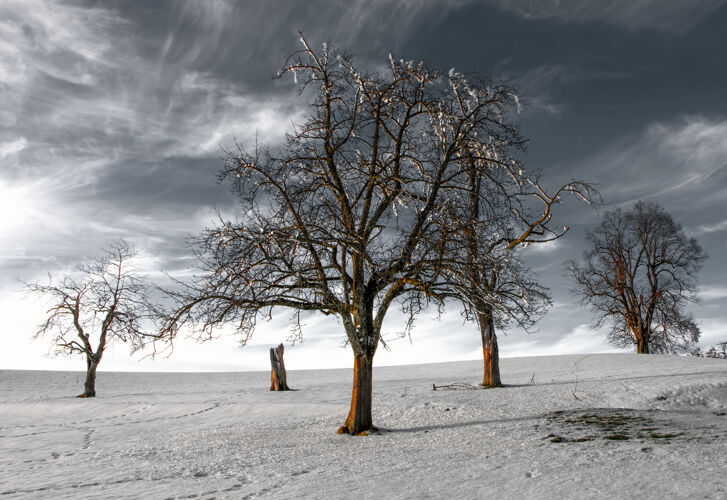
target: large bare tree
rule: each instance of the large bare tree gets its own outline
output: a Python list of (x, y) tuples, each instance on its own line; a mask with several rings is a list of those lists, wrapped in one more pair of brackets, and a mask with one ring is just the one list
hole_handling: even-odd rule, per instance
[(696, 277), (707, 256), (695, 239), (686, 235), (680, 225), (657, 203), (640, 201), (629, 211), (618, 209), (606, 213), (598, 229), (587, 234), (588, 247), (584, 254), (582, 263), (568, 262), (567, 267), (576, 284), (575, 292), (596, 312), (596, 323), (598, 327), (609, 321), (612, 327), (608, 339), (616, 345), (636, 345), (637, 353), (676, 352), (687, 350), (700, 337), (700, 331), (690, 314), (683, 309), (687, 303), (696, 301)]
[(147, 333), (144, 328), (144, 321), (151, 317), (147, 283), (138, 275), (133, 266), (133, 260), (136, 254), (133, 248), (125, 241), (117, 241), (101, 256), (78, 266), (76, 273), (65, 276), (55, 285), (51, 277), (48, 285), (37, 283), (26, 285), (26, 292), (44, 298), (50, 305), (45, 322), (40, 325), (35, 337), (50, 335), (57, 353), (82, 354), (86, 361), (86, 376), (83, 393), (79, 397), (94, 397), (97, 368), (107, 347), (114, 343), (120, 342), (129, 344), (132, 353), (144, 347), (147, 342), (154, 340), (153, 333)]
[(177, 300), (177, 308), (169, 315), (163, 334), (173, 337), (187, 323), (204, 338), (225, 323), (234, 322), (246, 343), (255, 328), (257, 319), (283, 307), (295, 310), (293, 324), (299, 326), (300, 312), (315, 311), (339, 317), (354, 355), (353, 388), (349, 413), (339, 433), (357, 434), (372, 429), (372, 367), (387, 310), (396, 302), (411, 319), (430, 301), (462, 296), (445, 272), (457, 244), (451, 244), (462, 223), (447, 223), (450, 206), (472, 191), (471, 180), (493, 169), (512, 169), (508, 162), (466, 162), (468, 156), (494, 150), (495, 134), (508, 119), (517, 98), (509, 87), (482, 81), (468, 82), (455, 71), (445, 75), (422, 64), (390, 58), (383, 74), (358, 71), (351, 58), (325, 46), (317, 52), (302, 38), (303, 49), (289, 58), (281, 74), (293, 74), (302, 95), (313, 99), (307, 119), (292, 130), (283, 146), (274, 151), (258, 146), (249, 153), (240, 146), (229, 152), (220, 179), (229, 181), (243, 208), (236, 220), (221, 220), (198, 239), (197, 248), (201, 271), (196, 279), (169, 293)]

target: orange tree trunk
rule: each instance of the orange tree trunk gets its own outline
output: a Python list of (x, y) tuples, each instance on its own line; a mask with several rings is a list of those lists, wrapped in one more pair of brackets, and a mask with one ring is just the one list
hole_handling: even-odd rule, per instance
[(499, 365), (499, 353), (492, 312), (478, 314), (478, 322), (480, 327), (483, 351), (484, 367), (484, 373), (482, 386), (486, 388), (501, 387), (501, 383)]
[(355, 353), (352, 396), (350, 410), (347, 418), (343, 426), (338, 429), (339, 434), (361, 435), (365, 435), (366, 431), (372, 431), (377, 429), (373, 426), (372, 415), (372, 371), (373, 356), (363, 356)]
[(649, 354), (649, 348), (648, 335), (642, 333), (637, 336), (637, 354)]

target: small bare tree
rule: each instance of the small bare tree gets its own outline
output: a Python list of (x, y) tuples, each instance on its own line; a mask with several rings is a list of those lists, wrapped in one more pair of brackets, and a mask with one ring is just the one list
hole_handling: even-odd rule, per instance
[(47, 286), (38, 283), (26, 285), (26, 292), (45, 298), (51, 304), (47, 318), (40, 326), (35, 337), (50, 335), (57, 354), (81, 354), (85, 357), (87, 368), (83, 393), (77, 397), (92, 397), (96, 395), (95, 385), (97, 368), (107, 347), (116, 342), (129, 343), (132, 354), (145, 346), (147, 340), (153, 340), (153, 336), (144, 331), (143, 323), (149, 316), (150, 305), (148, 299), (146, 282), (137, 275), (132, 265), (136, 252), (126, 241), (117, 241), (100, 257), (78, 266), (77, 273), (65, 276), (55, 285), (51, 277)]
[(679, 352), (687, 349), (700, 337), (700, 331), (690, 314), (684, 311), (685, 303), (696, 301), (696, 277), (707, 256), (694, 237), (690, 238), (663, 208), (656, 203), (638, 201), (632, 210), (624, 211), (617, 209), (606, 213), (598, 229), (587, 234), (588, 248), (584, 254), (583, 263), (568, 262), (566, 267), (576, 283), (575, 291), (596, 313), (596, 325), (601, 327), (607, 320), (613, 325), (608, 340), (617, 345), (636, 345), (637, 353)]

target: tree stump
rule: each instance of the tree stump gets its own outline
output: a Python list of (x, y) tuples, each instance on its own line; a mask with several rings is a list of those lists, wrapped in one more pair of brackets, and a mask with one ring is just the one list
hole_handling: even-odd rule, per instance
[(272, 370), (271, 371), (271, 384), (270, 391), (283, 391), (290, 390), (287, 384), (286, 372), (283, 359), (284, 347), (282, 343), (275, 348), (270, 348), (270, 357)]

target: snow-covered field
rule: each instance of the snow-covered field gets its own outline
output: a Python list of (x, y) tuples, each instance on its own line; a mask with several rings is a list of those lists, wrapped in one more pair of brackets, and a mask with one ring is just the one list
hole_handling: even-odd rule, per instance
[(295, 392), (269, 393), (269, 373), (98, 373), (97, 398), (84, 400), (71, 397), (82, 389), (83, 373), (0, 371), (0, 498), (301, 498), (727, 498), (727, 361), (681, 357), (604, 354), (504, 359), (502, 365), (504, 388), (492, 390), (432, 390), (432, 384), (477, 383), (482, 373), (479, 361), (375, 368), (374, 419), (381, 432), (364, 437), (341, 436), (335, 432), (347, 414), (351, 385), (351, 370), (289, 371), (288, 379)]

